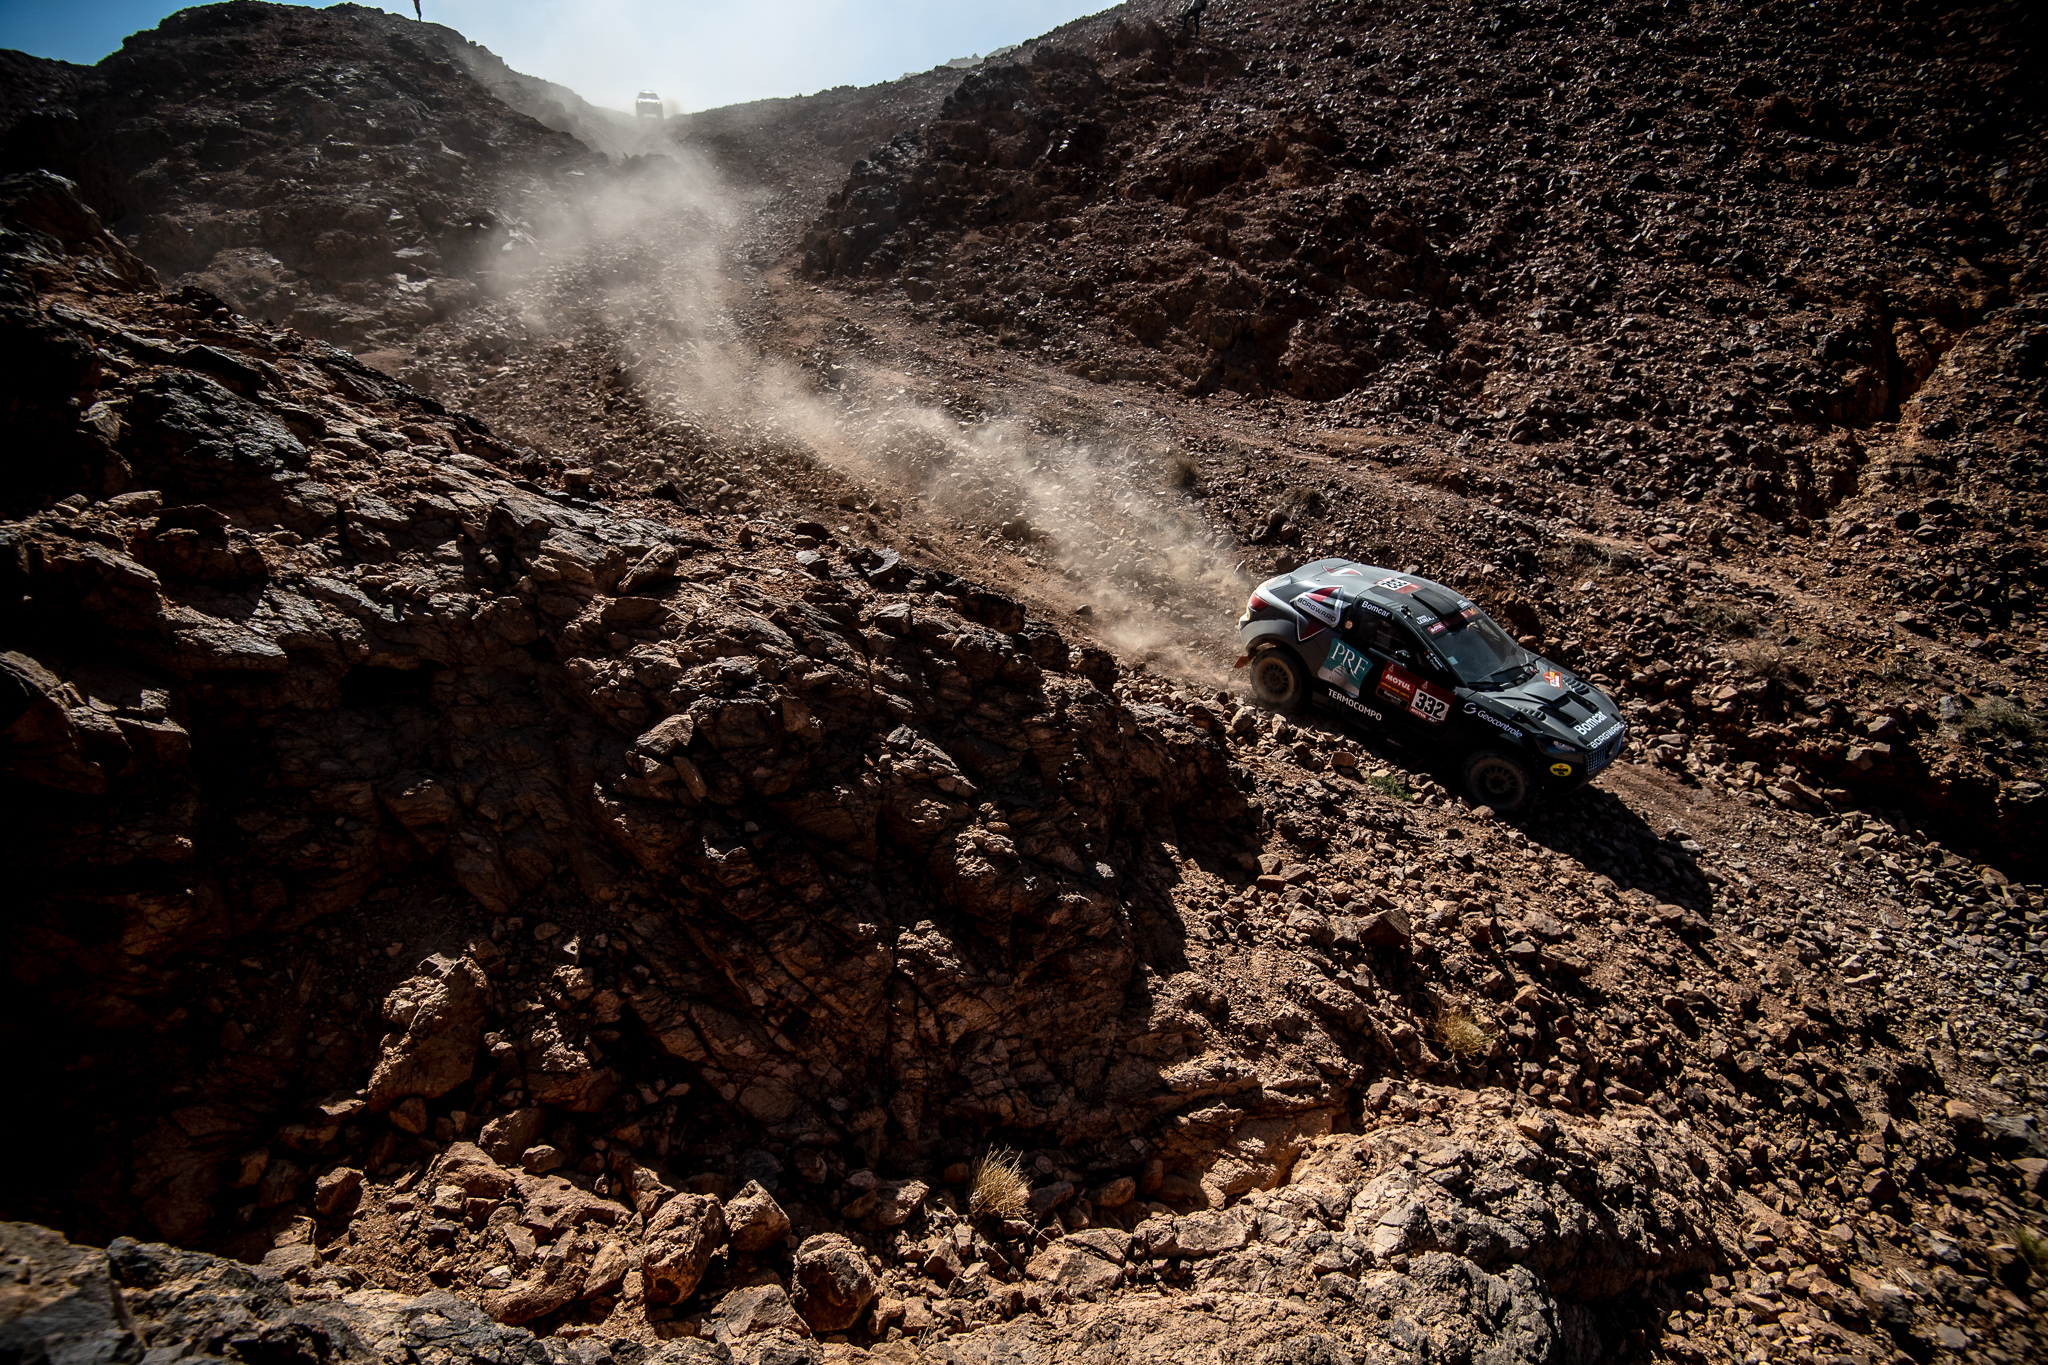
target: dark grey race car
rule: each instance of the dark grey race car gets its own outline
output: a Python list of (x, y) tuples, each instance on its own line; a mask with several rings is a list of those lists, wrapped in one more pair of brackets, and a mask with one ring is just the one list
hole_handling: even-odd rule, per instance
[(1582, 785), (1614, 759), (1628, 731), (1612, 698), (1517, 643), (1475, 603), (1442, 584), (1343, 559), (1325, 559), (1259, 585), (1238, 623), (1253, 690), (1258, 699), (1281, 711), (1295, 711), (1311, 699), (1374, 732), (1453, 761), (1474, 800), (1503, 811), (1517, 810), (1542, 793), (1556, 793)]

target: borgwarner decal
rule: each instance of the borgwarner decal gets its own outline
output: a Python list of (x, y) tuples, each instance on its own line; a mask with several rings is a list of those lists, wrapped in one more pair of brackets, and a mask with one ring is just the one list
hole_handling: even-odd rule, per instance
[(1299, 595), (1291, 602), (1294, 608), (1313, 620), (1321, 622), (1321, 626), (1309, 627), (1305, 622), (1297, 624), (1298, 638), (1305, 641), (1320, 633), (1326, 628), (1334, 627), (1342, 618), (1344, 604), (1335, 588), (1322, 588)]
[(1364, 679), (1374, 666), (1370, 658), (1347, 644), (1341, 639), (1333, 636), (1328, 653), (1316, 673), (1321, 680), (1338, 685), (1355, 697), (1359, 692)]
[(1412, 714), (1431, 724), (1442, 724), (1447, 719), (1454, 698), (1451, 694), (1431, 684), (1397, 664), (1389, 663), (1382, 673), (1378, 685), (1378, 691), (1389, 699), (1400, 704)]

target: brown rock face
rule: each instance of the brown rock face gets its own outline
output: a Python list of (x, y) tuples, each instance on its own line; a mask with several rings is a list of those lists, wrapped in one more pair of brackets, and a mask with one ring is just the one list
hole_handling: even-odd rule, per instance
[[(1173, 950), (1156, 908), (1161, 836), (1219, 829), (1244, 808), (1220, 745), (1165, 714), (1137, 716), (1066, 667), (1066, 646), (1009, 600), (932, 571), (915, 599), (875, 589), (844, 565), (822, 580), (776, 567), (787, 546), (760, 544), (742, 568), (719, 527), (638, 520), (528, 491), (498, 474), (491, 438), (326, 346), (286, 353), (242, 330), (174, 352), (98, 313), (63, 304), (47, 316), (82, 348), (128, 347), (119, 370), (73, 369), (53, 388), (122, 409), (116, 445), (92, 431), (84, 505), (1, 525), (8, 676), (21, 696), (4, 775), (29, 818), (10, 828), (4, 859), (40, 928), (9, 943), (12, 964), (103, 1024), (141, 1019), (178, 956), (249, 933), (294, 927), (413, 885), (444, 888), (472, 942), (498, 917), (568, 899), (601, 910), (545, 992), (549, 1008), (501, 1013), (486, 969), (504, 950), (442, 951), (382, 996), (388, 1026), (364, 1094), (372, 1110), (404, 1109), (400, 1132), (431, 1137), (432, 1114), (411, 1108), (474, 1080), (487, 1026), (492, 1073), (517, 1083), (523, 1107), (601, 1113), (626, 1081), (611, 1059), (621, 1027), (693, 1073), (706, 1097), (821, 1146), (840, 1140), (838, 1099), (870, 1087), (857, 1141), (912, 1153), (938, 1141), (937, 1123), (1016, 1124), (1112, 1138), (1111, 1091), (1144, 1094), (1147, 1079), (1085, 1060), (1130, 1001), (1142, 955)], [(217, 1116), (164, 1128), (132, 1187), (190, 1236), (213, 1171), (257, 1124), (247, 1087), (225, 1070), (208, 1082), (233, 1102)], [(954, 1044), (965, 1033), (1030, 1041), (1049, 1066), (1027, 1081)], [(195, 527), (234, 550), (226, 559), (159, 554), (166, 536)], [(63, 641), (90, 630), (125, 672), (83, 672)], [(493, 1150), (515, 1159), (537, 1143), (493, 1131)], [(343, 1070), (324, 1089), (362, 1084)]]
[(793, 1273), (793, 1299), (797, 1311), (816, 1333), (841, 1332), (854, 1324), (875, 1296), (877, 1286), (862, 1249), (838, 1234), (823, 1234), (807, 1238), (797, 1250)]

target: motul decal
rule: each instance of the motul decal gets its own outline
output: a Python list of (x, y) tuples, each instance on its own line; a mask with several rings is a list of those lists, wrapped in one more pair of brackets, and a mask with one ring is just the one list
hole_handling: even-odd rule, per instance
[(1377, 687), (1380, 694), (1401, 705), (1412, 714), (1431, 724), (1443, 724), (1450, 713), (1454, 698), (1452, 694), (1428, 682), (1399, 665), (1389, 663), (1381, 675)]

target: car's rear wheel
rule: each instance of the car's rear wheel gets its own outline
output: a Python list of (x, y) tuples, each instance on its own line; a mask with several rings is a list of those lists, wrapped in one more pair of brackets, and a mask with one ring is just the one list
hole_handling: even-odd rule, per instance
[(1484, 749), (1471, 754), (1464, 766), (1464, 779), (1473, 800), (1502, 812), (1518, 810), (1526, 803), (1534, 786), (1528, 767), (1515, 757), (1497, 750)]
[(1307, 693), (1306, 671), (1298, 659), (1285, 647), (1275, 647), (1267, 650), (1255, 657), (1250, 666), (1250, 680), (1254, 695), (1261, 703), (1283, 712), (1292, 711), (1299, 707)]

